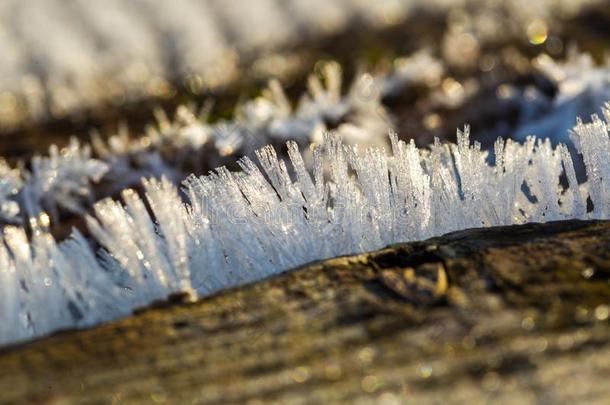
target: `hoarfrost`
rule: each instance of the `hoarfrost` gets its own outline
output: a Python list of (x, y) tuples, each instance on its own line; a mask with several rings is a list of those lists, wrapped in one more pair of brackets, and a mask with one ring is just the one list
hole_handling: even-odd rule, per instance
[[(376, 146), (360, 150), (329, 134), (311, 151), (311, 166), (306, 165), (297, 143), (288, 142), (289, 161), (281, 160), (271, 146), (257, 150), (260, 167), (247, 157), (240, 160), (241, 172), (232, 172), (222, 167), (203, 177), (188, 176), (180, 192), (168, 179), (143, 181), (144, 198), (131, 189), (122, 192), (122, 203), (107, 198), (95, 204), (95, 214), (86, 218), (93, 241), (102, 248), (96, 252), (79, 232), (59, 244), (35, 220), (30, 241), (21, 227), (5, 226), (0, 244), (0, 320), (0, 342), (7, 343), (42, 335), (61, 328), (85, 326), (124, 315), (133, 309), (180, 291), (204, 296), (220, 289), (260, 279), (314, 260), (377, 249), (392, 243), (421, 239), (461, 229), (579, 218), (610, 218), (610, 148), (609, 135), (610, 105), (605, 105), (605, 121), (595, 116), (590, 123), (578, 122), (571, 133), (586, 166), (588, 182), (578, 185), (571, 156), (563, 145), (554, 148), (550, 141), (528, 138), (523, 144), (498, 138), (492, 158), (475, 142), (470, 142), (468, 128), (458, 132), (457, 144), (441, 144), (438, 140), (428, 149), (420, 149), (390, 134), (391, 154)], [(93, 179), (101, 172), (101, 166), (86, 164), (86, 154), (76, 154), (75, 167), (84, 164)], [(78, 182), (63, 191), (71, 199)], [(589, 199), (593, 210), (586, 210)]]

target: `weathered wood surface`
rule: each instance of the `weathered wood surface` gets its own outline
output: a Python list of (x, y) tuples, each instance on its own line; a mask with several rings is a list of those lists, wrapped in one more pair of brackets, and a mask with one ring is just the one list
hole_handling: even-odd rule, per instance
[(5, 350), (0, 353), (0, 401), (19, 403), (230, 403), (234, 402), (323, 403), (343, 402), (366, 403), (607, 403), (610, 399), (610, 328), (608, 317), (610, 298), (610, 222), (566, 222), (464, 231), (427, 241), (400, 245), (372, 253), (312, 264), (260, 283), (225, 292), (192, 304), (174, 304), (143, 311), (129, 318), (83, 331), (67, 332)]

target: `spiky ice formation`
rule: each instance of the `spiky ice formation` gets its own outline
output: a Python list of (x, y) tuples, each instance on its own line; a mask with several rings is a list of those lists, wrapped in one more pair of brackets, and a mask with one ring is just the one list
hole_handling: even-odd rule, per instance
[(580, 53), (572, 47), (565, 62), (559, 62), (554, 60), (547, 55), (542, 55), (536, 58), (533, 64), (548, 80), (552, 81), (557, 88), (557, 94), (551, 98), (531, 87), (521, 94), (511, 89), (512, 97), (518, 100), (521, 111), (520, 125), (513, 135), (515, 139), (524, 140), (528, 135), (536, 133), (540, 136), (549, 137), (555, 142), (569, 142), (569, 129), (573, 124), (573, 117), (588, 115), (596, 107), (602, 104), (610, 98), (610, 58), (606, 58), (605, 63), (598, 66), (594, 63), (592, 56), (586, 53)]
[(95, 214), (87, 220), (93, 240), (102, 247), (97, 254), (80, 233), (59, 244), (34, 220), (32, 241), (28, 241), (22, 228), (6, 227), (0, 249), (0, 317), (3, 321), (0, 340), (5, 343), (38, 336), (63, 327), (80, 327), (121, 316), (131, 310), (179, 291), (206, 295), (223, 288), (258, 280), (310, 261), (376, 249), (392, 243), (421, 239), (460, 229), (578, 218), (610, 218), (610, 148), (609, 137), (610, 105), (605, 106), (606, 122), (595, 116), (590, 124), (578, 123), (572, 134), (585, 162), (589, 178), (586, 184), (577, 184), (572, 158), (563, 144), (554, 149), (550, 142), (528, 138), (524, 144), (498, 139), (492, 159), (477, 143), (470, 144), (468, 129), (458, 133), (458, 144), (436, 143), (424, 151), (391, 135), (391, 156), (375, 146), (362, 151), (329, 135), (313, 150), (312, 171), (308, 170), (295, 142), (288, 142), (289, 165), (278, 158), (273, 147), (265, 147), (256, 152), (260, 167), (248, 158), (240, 159), (241, 173), (220, 168), (204, 177), (191, 176), (183, 182), (183, 195), (167, 179), (143, 181), (144, 199), (130, 189), (122, 193), (123, 203), (108, 199), (96, 203)]
[(67, 147), (60, 149), (54, 145), (50, 147), (48, 156), (34, 156), (30, 163), (30, 169), (21, 168), (10, 168), (4, 160), (0, 160), (0, 220), (6, 223), (21, 224), (25, 218), (31, 217), (36, 218), (41, 216), (46, 223), (49, 219), (48, 213), (55, 217), (60, 208), (73, 213), (82, 214), (86, 212), (85, 206), (90, 205), (92, 197), (91, 182), (98, 182), (108, 171), (108, 165), (100, 160), (91, 158), (91, 151), (88, 145), (83, 146), (73, 137)]
[[(342, 93), (342, 73), (339, 64), (332, 62), (318, 63), (318, 75), (309, 75), (307, 90), (293, 107), (278, 81), (271, 81), (259, 96), (237, 105), (232, 119), (210, 122), (211, 101), (204, 104), (199, 113), (186, 106), (179, 106), (172, 120), (160, 109), (156, 111), (157, 122), (143, 134), (130, 134), (124, 125), (115, 135), (93, 134), (92, 144), (73, 142), (59, 153), (55, 147), (51, 149), (48, 157), (36, 157), (31, 163), (12, 168), (0, 162), (0, 172), (5, 180), (0, 189), (0, 220), (4, 223), (26, 223), (28, 217), (44, 212), (56, 231), (61, 225), (60, 217), (90, 209), (93, 202), (139, 184), (142, 177), (166, 177), (176, 183), (192, 172), (203, 173), (211, 168), (235, 162), (234, 156), (252, 156), (255, 150), (267, 144), (281, 147), (286, 140), (294, 140), (302, 147), (322, 141), (322, 135), (330, 128), (348, 144), (387, 146), (387, 133), (397, 121), (382, 102), (384, 97), (403, 90), (409, 85), (421, 85), (442, 80), (444, 65), (424, 50), (400, 60), (394, 68), (384, 74), (358, 73), (346, 92)], [(504, 84), (503, 89), (522, 110), (512, 137), (522, 141), (532, 132), (555, 142), (568, 141), (568, 132), (576, 116), (586, 116), (595, 111), (602, 101), (610, 97), (609, 64), (595, 68), (587, 54), (575, 54), (571, 57), (582, 62), (577, 65), (571, 60), (564, 66), (555, 63), (544, 68), (549, 78), (556, 77), (560, 101), (553, 107), (550, 99), (538, 91), (530, 98), (531, 86), (522, 91)], [(45, 171), (55, 186), (47, 187), (46, 181), (21, 168), (37, 164), (54, 165), (60, 176), (53, 177), (54, 169)], [(436, 93), (433, 97), (444, 105), (464, 102), (464, 93), (456, 98), (449, 94)], [(506, 129), (500, 122), (496, 128), (506, 135)], [(70, 199), (60, 190), (71, 188)], [(309, 162), (310, 154), (306, 152), (305, 161)], [(577, 164), (576, 169), (579, 176), (581, 167)], [(482, 137), (492, 137), (491, 132)]]
[[(203, 173), (238, 155), (252, 155), (256, 149), (268, 144), (281, 145), (288, 139), (295, 140), (300, 146), (307, 146), (311, 142), (320, 142), (328, 126), (336, 127), (335, 132), (349, 144), (385, 145), (387, 132), (392, 126), (389, 114), (381, 103), (385, 83), (390, 77), (361, 74), (356, 77), (346, 94), (342, 94), (342, 70), (338, 63), (328, 62), (322, 65), (320, 76), (309, 75), (307, 89), (294, 109), (278, 81), (272, 81), (260, 96), (238, 105), (233, 119), (212, 123), (208, 120), (211, 103), (206, 103), (198, 114), (188, 107), (180, 106), (173, 121), (160, 109), (156, 111), (157, 125), (150, 125), (145, 134), (131, 136), (125, 127), (106, 139), (98, 133), (93, 134), (92, 145), (72, 140), (66, 148), (51, 147), (48, 156), (35, 156), (30, 163), (32, 170), (23, 169), (23, 164), (14, 169), (0, 161), (0, 174), (4, 180), (0, 185), (0, 220), (6, 223), (23, 223), (29, 217), (44, 213), (54, 226), (59, 225), (59, 213), (68, 212), (81, 214), (89, 208), (94, 201), (138, 185), (142, 177), (166, 177), (177, 182), (194, 170)], [(402, 81), (413, 82), (420, 80), (412, 71), (410, 77), (402, 77)], [(400, 88), (395, 82), (391, 88)], [(92, 189), (89, 183), (97, 183)]]

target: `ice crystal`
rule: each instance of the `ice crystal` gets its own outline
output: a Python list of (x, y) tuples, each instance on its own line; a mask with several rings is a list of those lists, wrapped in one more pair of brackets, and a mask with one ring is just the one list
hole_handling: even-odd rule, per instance
[(587, 116), (595, 112), (605, 102), (610, 99), (610, 59), (604, 65), (596, 66), (590, 54), (580, 54), (575, 50), (571, 50), (565, 63), (557, 62), (545, 55), (538, 57), (534, 64), (557, 88), (557, 95), (552, 99), (531, 88), (522, 96), (519, 104), (522, 110), (520, 127), (514, 135), (516, 139), (524, 140), (527, 135), (535, 134), (539, 136), (552, 138), (556, 142), (570, 143), (569, 131), (573, 124), (573, 117), (581, 116)]
[(67, 147), (60, 149), (54, 145), (50, 147), (49, 156), (34, 156), (30, 163), (30, 169), (18, 168), (10, 168), (4, 161), (0, 161), (0, 217), (4, 223), (21, 223), (27, 217), (41, 217), (47, 222), (49, 213), (56, 218), (60, 209), (70, 212), (82, 214), (86, 211), (85, 207), (91, 203), (92, 197), (91, 183), (100, 181), (108, 170), (108, 166), (100, 160), (91, 158), (90, 146), (81, 146), (77, 139), (72, 139)]
[(11, 226), (4, 229), (2, 243), (0, 243), (0, 278), (2, 282), (2, 303), (0, 310), (3, 322), (0, 331), (0, 341), (7, 342), (46, 334), (60, 328), (91, 325), (129, 312), (130, 305), (128, 300), (95, 256), (82, 236), (76, 230), (70, 240), (57, 244), (49, 234), (43, 231), (34, 232), (30, 243), (23, 229)]
[(91, 181), (96, 182), (100, 180), (108, 170), (108, 166), (104, 163), (90, 157), (91, 152), (88, 146), (81, 147), (78, 141), (73, 138), (68, 146), (60, 151), (55, 145), (51, 146), (48, 157), (35, 156), (32, 160), (32, 168), (25, 190), (30, 207), (30, 214), (36, 215), (40, 211), (44, 210), (55, 214), (59, 206), (75, 213), (84, 213), (83, 200), (87, 200), (90, 196), (90, 190), (89, 185)]
[[(211, 123), (209, 119), (212, 104), (209, 100), (197, 111), (191, 106), (178, 106), (173, 120), (161, 109), (155, 110), (156, 124), (149, 126), (144, 134), (133, 136), (125, 125), (121, 125), (116, 134), (108, 136), (93, 131), (91, 145), (73, 140), (62, 150), (52, 145), (47, 156), (35, 156), (29, 163), (31, 170), (10, 167), (4, 162), (0, 163), (0, 218), (5, 223), (19, 223), (28, 216), (43, 214), (53, 223), (57, 223), (60, 212), (84, 213), (98, 199), (119, 193), (125, 188), (137, 186), (143, 177), (165, 177), (176, 182), (192, 171), (204, 172), (214, 167), (225, 163), (227, 158), (236, 155), (253, 155), (256, 149), (270, 143), (277, 146), (289, 139), (295, 140), (301, 146), (307, 146), (311, 142), (320, 142), (328, 127), (335, 127), (334, 133), (349, 143), (385, 145), (387, 131), (392, 128), (392, 122), (381, 102), (384, 76), (375, 77), (365, 73), (358, 75), (347, 93), (341, 92), (342, 72), (338, 63), (328, 62), (319, 76), (310, 75), (308, 90), (295, 108), (291, 105), (278, 81), (271, 81), (261, 95), (238, 106), (233, 119)], [(91, 182), (99, 185), (93, 191), (90, 186)]]
[(321, 135), (330, 127), (348, 143), (385, 143), (385, 134), (391, 126), (391, 121), (381, 102), (382, 90), (380, 83), (385, 77), (374, 78), (371, 74), (359, 74), (346, 95), (342, 95), (342, 74), (340, 65), (335, 62), (327, 62), (321, 69), (320, 76), (313, 74), (309, 76), (307, 84), (308, 91), (301, 98), (294, 112), (278, 81), (272, 81), (262, 96), (244, 105), (237, 112), (237, 122), (246, 131), (256, 131), (259, 139), (282, 140), (292, 139), (302, 144), (321, 141)]
[[(48, 185), (54, 170), (46, 167), (46, 174), (21, 172), (18, 177), (28, 178), (27, 185), (35, 183), (37, 187), (27, 187), (16, 197), (11, 193), (18, 185), (6, 177), (0, 214), (4, 222), (15, 223), (27, 216), (45, 211), (52, 223), (57, 223), (57, 212), (65, 210), (79, 213), (91, 207), (90, 203), (106, 196), (119, 194), (124, 188), (137, 186), (142, 177), (166, 177), (175, 183), (193, 171), (200, 173), (233, 160), (231, 156), (240, 155), (252, 156), (255, 150), (267, 144), (281, 146), (287, 140), (294, 140), (303, 148), (311, 142), (321, 144), (323, 136), (329, 129), (349, 144), (387, 146), (386, 132), (393, 127), (393, 119), (382, 103), (381, 99), (406, 86), (428, 86), (438, 82), (442, 77), (444, 66), (427, 52), (423, 51), (398, 61), (393, 70), (386, 74), (358, 73), (347, 91), (343, 93), (341, 67), (335, 62), (320, 63), (318, 73), (309, 77), (307, 90), (295, 107), (291, 104), (278, 81), (272, 80), (260, 96), (237, 106), (233, 119), (214, 122), (210, 121), (211, 102), (205, 103), (199, 111), (187, 106), (180, 106), (172, 119), (162, 109), (156, 110), (156, 124), (149, 126), (144, 134), (135, 137), (123, 125), (116, 134), (109, 136), (93, 134), (92, 149), (97, 159), (87, 164), (105, 164), (107, 169), (102, 178), (94, 174), (78, 179), (76, 172), (70, 182), (55, 178), (53, 187), (71, 187), (71, 198), (66, 198)], [(588, 56), (575, 54), (566, 64), (558, 64), (542, 57), (537, 63), (547, 76), (554, 79), (560, 91), (556, 102), (539, 92), (515, 93), (522, 110), (514, 137), (522, 141), (532, 133), (564, 142), (574, 151), (566, 135), (574, 116), (587, 116), (599, 106), (600, 101), (610, 97), (607, 67), (594, 68)], [(445, 94), (432, 93), (444, 104), (450, 105), (465, 98), (469, 90), (454, 82), (463, 91)], [(30, 166), (48, 165), (48, 158), (37, 157)], [(86, 187), (89, 181), (103, 183), (92, 192)], [(575, 166), (577, 178), (581, 180), (582, 166), (578, 161)], [(306, 149), (305, 163), (310, 164), (311, 156)], [(87, 144), (79, 147), (89, 155)], [(79, 195), (79, 191), (89, 195)]]
[(16, 198), (23, 185), (23, 181), (19, 170), (10, 167), (4, 160), (0, 160), (0, 219), (10, 222), (14, 222), (20, 213), (20, 208)]
[(421, 239), (460, 229), (578, 218), (610, 218), (610, 105), (605, 106), (605, 121), (595, 116), (590, 123), (578, 122), (571, 133), (585, 163), (588, 177), (584, 185), (577, 182), (572, 157), (564, 145), (553, 147), (550, 141), (529, 137), (523, 144), (510, 140), (497, 139), (492, 157), (470, 138), (468, 129), (458, 131), (457, 144), (442, 144), (438, 140), (428, 149), (418, 149), (413, 142), (400, 141), (395, 134), (390, 134), (391, 154), (376, 146), (361, 150), (328, 133), (314, 149), (308, 166), (295, 141), (287, 142), (289, 160), (281, 159), (270, 145), (256, 151), (257, 163), (246, 157), (239, 161), (242, 171), (234, 172), (222, 167), (205, 176), (188, 176), (180, 190), (168, 179), (142, 181), (143, 196), (130, 189), (122, 191), (122, 202), (108, 198), (96, 203), (93, 215), (86, 217), (92, 245), (76, 230), (68, 240), (58, 243), (34, 220), (30, 241), (21, 227), (5, 226), (0, 246), (0, 320), (0, 341), (6, 343), (38, 336), (60, 328), (86, 326), (118, 316), (179, 291), (204, 296), (223, 288), (257, 280), (314, 260), (376, 249), (397, 242)]
[(256, 149), (270, 143), (277, 146), (290, 139), (303, 146), (322, 141), (322, 135), (330, 128), (347, 143), (386, 145), (386, 132), (393, 127), (391, 118), (381, 102), (384, 93), (386, 76), (373, 76), (366, 73), (359, 74), (345, 94), (341, 92), (342, 74), (340, 66), (334, 62), (327, 62), (319, 76), (311, 74), (307, 91), (296, 106), (292, 106), (278, 80), (271, 80), (260, 96), (237, 106), (234, 119), (210, 123), (209, 118), (211, 102), (205, 103), (199, 112), (190, 107), (180, 105), (173, 120), (162, 110), (155, 111), (156, 125), (149, 127), (145, 135), (140, 137), (130, 137), (128, 130), (124, 127), (116, 134), (105, 139), (99, 134), (93, 134), (93, 150), (110, 168), (104, 179), (108, 185), (102, 195), (113, 195), (124, 188), (136, 186), (141, 177), (166, 177), (175, 181), (186, 176), (193, 168), (201, 172), (225, 163), (227, 157), (238, 155), (252, 155)]

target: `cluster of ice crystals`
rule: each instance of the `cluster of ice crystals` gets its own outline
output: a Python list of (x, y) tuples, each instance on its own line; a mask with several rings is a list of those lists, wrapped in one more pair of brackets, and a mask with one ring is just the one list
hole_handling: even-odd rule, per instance
[(48, 157), (35, 156), (32, 160), (32, 167), (25, 191), (32, 207), (30, 213), (36, 216), (42, 209), (55, 215), (59, 206), (74, 213), (84, 213), (84, 204), (90, 196), (90, 182), (98, 182), (108, 170), (108, 166), (104, 163), (91, 157), (90, 147), (81, 145), (74, 137), (66, 148), (60, 149), (54, 145), (50, 148)]
[(222, 167), (205, 176), (189, 176), (180, 190), (168, 179), (143, 181), (143, 196), (129, 189), (122, 192), (122, 202), (108, 198), (95, 204), (95, 213), (86, 219), (94, 243), (102, 248), (96, 252), (79, 232), (59, 244), (34, 220), (31, 241), (20, 227), (5, 226), (0, 246), (0, 317), (2, 324), (0, 339), (4, 343), (38, 336), (60, 328), (88, 325), (120, 316), (133, 309), (178, 292), (206, 295), (223, 288), (257, 280), (314, 260), (377, 249), (392, 243), (421, 239), (460, 229), (578, 218), (610, 218), (610, 104), (605, 107), (605, 121), (595, 116), (590, 123), (578, 122), (571, 133), (586, 165), (587, 183), (577, 183), (572, 157), (564, 144), (554, 148), (549, 140), (528, 139), (523, 144), (498, 138), (492, 157), (469, 139), (469, 130), (458, 131), (457, 144), (441, 144), (438, 140), (428, 149), (418, 149), (412, 141), (407, 143), (390, 134), (391, 154), (376, 146), (361, 150), (329, 134), (311, 151), (311, 165), (306, 164), (296, 142), (288, 142), (288, 161), (279, 158), (274, 148), (267, 146), (255, 152), (259, 164), (246, 157), (239, 161), (242, 170), (236, 173)]
[(593, 112), (606, 101), (610, 99), (610, 58), (603, 64), (597, 66), (590, 55), (585, 53), (579, 53), (572, 47), (565, 62), (558, 62), (546, 55), (539, 56), (534, 62), (537, 69), (556, 85), (558, 91), (555, 97), (551, 98), (532, 88), (528, 88), (523, 96), (518, 94), (521, 111), (521, 121), (518, 129), (514, 135), (516, 139), (522, 140), (533, 133), (541, 137), (549, 137), (556, 143), (561, 142), (570, 143), (569, 131), (573, 124), (573, 117), (586, 116)]
[(322, 64), (319, 76), (314, 74), (309, 76), (307, 84), (308, 91), (301, 98), (294, 112), (279, 82), (273, 80), (262, 96), (242, 106), (237, 113), (237, 123), (246, 130), (260, 134), (259, 139), (282, 140), (292, 139), (302, 144), (311, 141), (320, 142), (323, 134), (330, 127), (336, 128), (336, 132), (348, 143), (384, 144), (387, 131), (391, 126), (391, 122), (381, 102), (382, 93), (381, 78), (376, 79), (369, 74), (359, 74), (347, 93), (342, 95), (342, 73), (340, 65), (334, 61)]
[(25, 218), (30, 217), (49, 220), (48, 213), (57, 218), (59, 208), (74, 213), (83, 214), (92, 197), (91, 183), (99, 182), (108, 170), (107, 164), (97, 159), (91, 158), (91, 151), (89, 146), (81, 146), (76, 139), (72, 139), (67, 147), (60, 150), (54, 145), (50, 147), (49, 156), (33, 156), (30, 169), (18, 168), (11, 168), (4, 160), (0, 161), (0, 218), (3, 223), (22, 223)]
[(592, 122), (585, 124), (579, 119), (576, 125), (571, 133), (571, 137), (579, 153), (582, 154), (585, 165), (587, 169), (587, 181), (586, 186), (589, 197), (593, 203), (593, 211), (591, 214), (592, 218), (605, 219), (610, 215), (610, 184), (609, 180), (610, 170), (610, 143), (607, 135), (610, 130), (610, 103), (607, 103), (604, 110), (605, 120), (600, 119), (596, 114), (592, 118)]
[(0, 329), (0, 342), (5, 343), (43, 335), (62, 328), (92, 325), (128, 313), (133, 305), (115, 281), (111, 277), (108, 271), (97, 258), (81, 234), (75, 231), (70, 239), (58, 244), (47, 232), (36, 230), (29, 241), (23, 228), (6, 226), (0, 241), (0, 278), (1, 282), (0, 315), (2, 322)]
[[(360, 74), (346, 93), (342, 93), (342, 71), (337, 63), (329, 62), (324, 64), (319, 76), (311, 75), (308, 90), (294, 109), (290, 103), (278, 81), (271, 81), (261, 95), (238, 106), (233, 119), (211, 123), (209, 117), (213, 104), (207, 101), (198, 112), (190, 106), (178, 106), (174, 119), (170, 119), (162, 109), (155, 110), (156, 124), (149, 126), (144, 134), (138, 137), (131, 136), (126, 126), (122, 124), (116, 134), (106, 137), (93, 131), (91, 144), (81, 144), (74, 138), (65, 148), (51, 147), (47, 156), (35, 156), (30, 163), (30, 170), (12, 168), (2, 161), (0, 165), (0, 219), (5, 223), (22, 223), (27, 216), (36, 217), (42, 215), (56, 225), (61, 211), (84, 214), (97, 199), (120, 193), (123, 189), (137, 186), (143, 177), (165, 177), (176, 182), (193, 171), (204, 172), (225, 162), (227, 158), (236, 155), (253, 155), (255, 150), (267, 144), (282, 145), (288, 138), (297, 141), (300, 146), (307, 146), (311, 142), (321, 142), (323, 133), (330, 127), (348, 143), (386, 145), (386, 132), (393, 126), (381, 100), (385, 76), (375, 77), (368, 74)], [(94, 190), (90, 189), (91, 182), (99, 185)]]
[(297, 106), (293, 108), (278, 80), (271, 81), (261, 95), (238, 106), (233, 119), (210, 123), (209, 118), (212, 103), (206, 103), (198, 113), (192, 107), (180, 106), (173, 121), (160, 109), (155, 112), (157, 122), (155, 126), (150, 126), (143, 137), (131, 139), (126, 127), (104, 141), (98, 133), (93, 135), (93, 150), (110, 167), (105, 180), (116, 183), (107, 194), (114, 194), (124, 188), (136, 186), (141, 177), (158, 177), (165, 176), (175, 181), (187, 175), (194, 168), (200, 169), (201, 163), (220, 165), (225, 157), (237, 155), (252, 155), (256, 149), (270, 143), (278, 145), (290, 139), (305, 147), (311, 142), (321, 142), (323, 134), (330, 127), (348, 143), (385, 145), (387, 131), (392, 128), (392, 123), (382, 103), (384, 76), (374, 77), (369, 74), (360, 74), (345, 94), (341, 91), (342, 83), (341, 67), (333, 61), (323, 65), (319, 76), (311, 75), (308, 81), (308, 90), (301, 98)]

